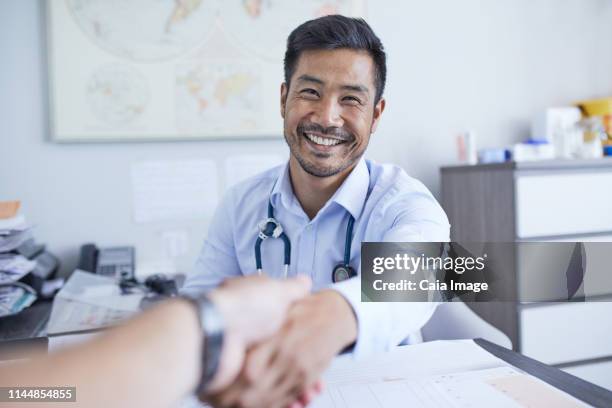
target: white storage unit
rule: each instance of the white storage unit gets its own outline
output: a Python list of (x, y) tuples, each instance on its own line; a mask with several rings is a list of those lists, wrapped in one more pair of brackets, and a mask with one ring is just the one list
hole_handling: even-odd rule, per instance
[[(451, 238), (456, 241), (496, 241), (500, 242), (527, 241), (612, 242), (612, 158), (593, 160), (557, 160), (534, 162), (468, 166), (455, 166), (442, 168), (442, 204), (451, 222)], [(587, 302), (524, 304), (513, 303), (487, 304), (472, 304), (474, 310), (488, 321), (505, 332), (511, 338), (515, 350), (545, 363), (558, 366), (566, 371), (612, 390), (612, 253), (591, 253), (587, 246), (588, 256), (605, 260), (597, 264), (609, 265), (610, 275), (600, 273), (583, 286), (603, 301)], [(511, 262), (514, 275), (510, 281), (518, 288), (521, 274), (521, 256), (518, 250)]]
[(588, 363), (571, 366), (562, 369), (567, 372), (588, 381), (605, 388), (612, 390), (612, 361), (608, 360), (608, 361)]
[(608, 232), (612, 231), (612, 171), (567, 172), (547, 174), (517, 172), (515, 180), (516, 208), (516, 236), (520, 239), (543, 237), (551, 237)]
[(612, 302), (588, 302), (582, 303), (544, 304), (528, 307), (522, 307), (519, 314), (520, 318), (520, 344), (522, 353), (548, 364), (563, 364), (612, 356)]

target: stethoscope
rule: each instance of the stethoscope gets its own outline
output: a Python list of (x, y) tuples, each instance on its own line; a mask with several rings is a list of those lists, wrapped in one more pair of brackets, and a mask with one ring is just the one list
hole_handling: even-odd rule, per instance
[[(270, 199), (268, 203), (267, 218), (262, 221), (258, 224), (259, 231), (255, 246), (255, 254), (256, 266), (258, 274), (262, 274), (262, 269), (261, 246), (262, 242), (268, 238), (279, 238), (283, 240), (284, 246), (284, 277), (287, 277), (290, 264), (291, 252), (291, 244), (289, 239), (278, 220), (274, 219), (274, 211)], [(332, 280), (334, 283), (344, 281), (357, 275), (354, 269), (349, 265), (350, 259), (350, 252), (352, 240), (353, 227), (355, 219), (351, 214), (347, 225), (343, 263), (337, 265), (332, 272)]]

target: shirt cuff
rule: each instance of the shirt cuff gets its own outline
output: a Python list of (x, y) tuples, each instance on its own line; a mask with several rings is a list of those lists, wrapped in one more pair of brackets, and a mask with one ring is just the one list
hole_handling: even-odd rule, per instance
[(361, 302), (361, 297), (360, 278), (356, 277), (345, 281), (334, 284), (330, 287), (342, 295), (352, 308), (356, 318), (358, 332), (356, 342), (352, 351), (353, 355), (358, 358), (372, 353), (379, 350), (387, 350), (389, 346), (387, 339), (391, 328), (389, 317), (384, 311), (383, 303), (372, 303)]
[(413, 337), (423, 326), (428, 321), (435, 310), (437, 304), (433, 302), (361, 302), (361, 280), (358, 276), (349, 280), (333, 284), (330, 288), (340, 293), (351, 306), (356, 316), (358, 332), (356, 341), (352, 353), (355, 358), (360, 358), (377, 352), (388, 351), (395, 347), (409, 337)]

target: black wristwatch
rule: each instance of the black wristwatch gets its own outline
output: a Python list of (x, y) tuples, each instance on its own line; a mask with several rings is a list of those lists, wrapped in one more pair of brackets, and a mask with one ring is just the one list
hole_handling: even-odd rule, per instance
[(201, 327), (204, 334), (202, 350), (202, 370), (201, 379), (196, 389), (197, 394), (202, 395), (218, 370), (222, 350), (224, 335), (224, 328), (222, 316), (217, 308), (211, 300), (205, 295), (194, 296), (184, 295), (182, 297), (192, 303), (196, 308)]

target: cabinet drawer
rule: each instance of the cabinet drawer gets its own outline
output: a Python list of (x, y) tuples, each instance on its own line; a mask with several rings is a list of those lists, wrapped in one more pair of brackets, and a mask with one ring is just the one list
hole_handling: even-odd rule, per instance
[(521, 353), (548, 364), (556, 364), (609, 356), (612, 356), (612, 306), (612, 302), (592, 302), (588, 303), (574, 303), (556, 304), (520, 309), (520, 331)]
[(581, 365), (563, 368), (563, 370), (575, 376), (612, 391), (612, 361), (605, 361), (596, 363)]
[(612, 231), (612, 172), (600, 172), (598, 173), (571, 173), (547, 175), (518, 175), (515, 180), (516, 208), (516, 233), (519, 238), (525, 238), (543, 236), (565, 235)]
[[(612, 271), (610, 254), (612, 247), (612, 236), (607, 235), (595, 237), (571, 237), (567, 239), (568, 243), (532, 242), (527, 245), (520, 245), (516, 252), (519, 292), (527, 299), (559, 300), (567, 298), (567, 280), (566, 273), (575, 249), (575, 242), (583, 242), (586, 259), (583, 259), (584, 270), (583, 283), (580, 293), (588, 297), (601, 296), (609, 297), (612, 302)], [(551, 295), (548, 297), (542, 297), (547, 293)], [(550, 239), (549, 241), (562, 241)]]

